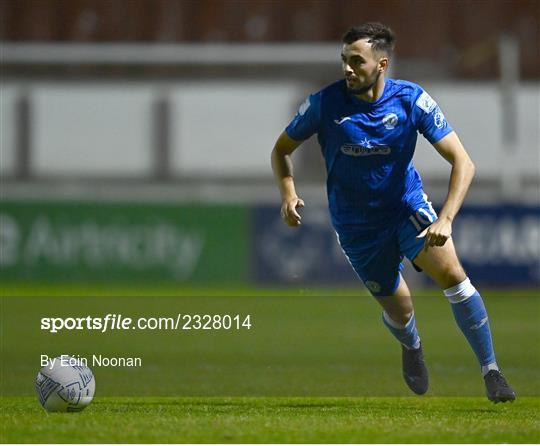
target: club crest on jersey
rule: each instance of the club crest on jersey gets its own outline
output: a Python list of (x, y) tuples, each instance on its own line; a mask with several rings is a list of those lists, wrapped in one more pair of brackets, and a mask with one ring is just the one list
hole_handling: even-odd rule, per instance
[(383, 117), (382, 122), (383, 124), (386, 129), (391, 130), (395, 128), (398, 122), (398, 118), (396, 114), (394, 113), (388, 113)]
[(428, 93), (424, 91), (418, 98), (416, 101), (416, 105), (420, 108), (426, 113), (430, 113), (434, 110), (437, 105), (437, 104), (431, 97)]

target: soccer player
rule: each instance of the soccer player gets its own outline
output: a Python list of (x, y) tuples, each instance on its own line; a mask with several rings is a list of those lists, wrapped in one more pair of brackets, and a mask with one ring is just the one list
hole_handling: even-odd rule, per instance
[[(487, 314), (482, 298), (467, 276), (458, 259), (451, 237), (453, 221), (461, 206), (474, 175), (475, 167), (459, 139), (435, 101), (418, 85), (407, 81), (385, 78), (396, 38), (390, 28), (379, 23), (366, 23), (349, 30), (344, 36), (341, 56), (344, 78), (307, 97), (294, 118), (279, 137), (272, 152), (272, 166), (282, 197), (281, 216), (288, 225), (296, 228), (301, 222), (299, 210), (305, 204), (295, 191), (291, 153), (305, 140), (316, 133), (324, 157), (327, 173), (327, 194), (332, 224), (336, 231), (340, 245), (355, 271), (383, 309), (382, 321), (402, 345), (402, 366), (404, 379), (411, 390), (417, 394), (424, 394), (428, 389), (428, 374), (425, 364), (410, 291), (401, 274), (403, 257), (407, 257), (418, 271), (423, 271), (441, 287), (450, 303), (456, 321), (479, 361), (489, 399), (495, 403), (515, 400), (515, 393), (499, 370), (495, 357)], [(419, 131), (452, 166), (447, 197), (438, 217), (423, 190), (422, 181), (412, 161)]]

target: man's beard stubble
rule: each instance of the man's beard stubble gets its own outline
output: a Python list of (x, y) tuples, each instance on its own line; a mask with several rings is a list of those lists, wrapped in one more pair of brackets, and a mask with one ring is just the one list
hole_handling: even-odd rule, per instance
[(351, 94), (356, 95), (360, 95), (365, 93), (374, 87), (374, 86), (377, 82), (381, 73), (380, 71), (377, 71), (374, 80), (366, 85), (363, 86), (359, 88), (348, 88), (348, 90)]

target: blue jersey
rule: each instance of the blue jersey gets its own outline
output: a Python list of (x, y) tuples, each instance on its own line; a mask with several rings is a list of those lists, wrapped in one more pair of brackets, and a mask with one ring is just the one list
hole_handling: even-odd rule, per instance
[(328, 201), (333, 225), (338, 232), (372, 230), (394, 224), (425, 202), (421, 179), (412, 161), (419, 131), (429, 141), (434, 144), (452, 131), (438, 105), (420, 86), (407, 81), (386, 79), (383, 93), (377, 101), (369, 102), (360, 100), (348, 92), (345, 80), (339, 81), (308, 97), (286, 129), (287, 134), (294, 140), (301, 141), (316, 133), (326, 164)]

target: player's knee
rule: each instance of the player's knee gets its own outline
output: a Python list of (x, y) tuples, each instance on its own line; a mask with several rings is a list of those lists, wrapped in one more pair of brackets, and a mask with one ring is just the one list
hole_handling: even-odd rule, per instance
[(449, 265), (443, 269), (442, 274), (441, 281), (444, 287), (446, 288), (457, 285), (467, 278), (466, 274), (462, 266), (458, 263), (459, 264)]
[(413, 316), (413, 312), (412, 310), (408, 312), (402, 314), (402, 317), (400, 321), (399, 322), (400, 324), (405, 326), (411, 319)]
[(397, 323), (404, 326), (409, 322), (412, 317), (414, 313), (412, 305), (411, 306), (403, 307), (399, 309), (396, 309), (392, 311), (387, 311), (391, 319)]

